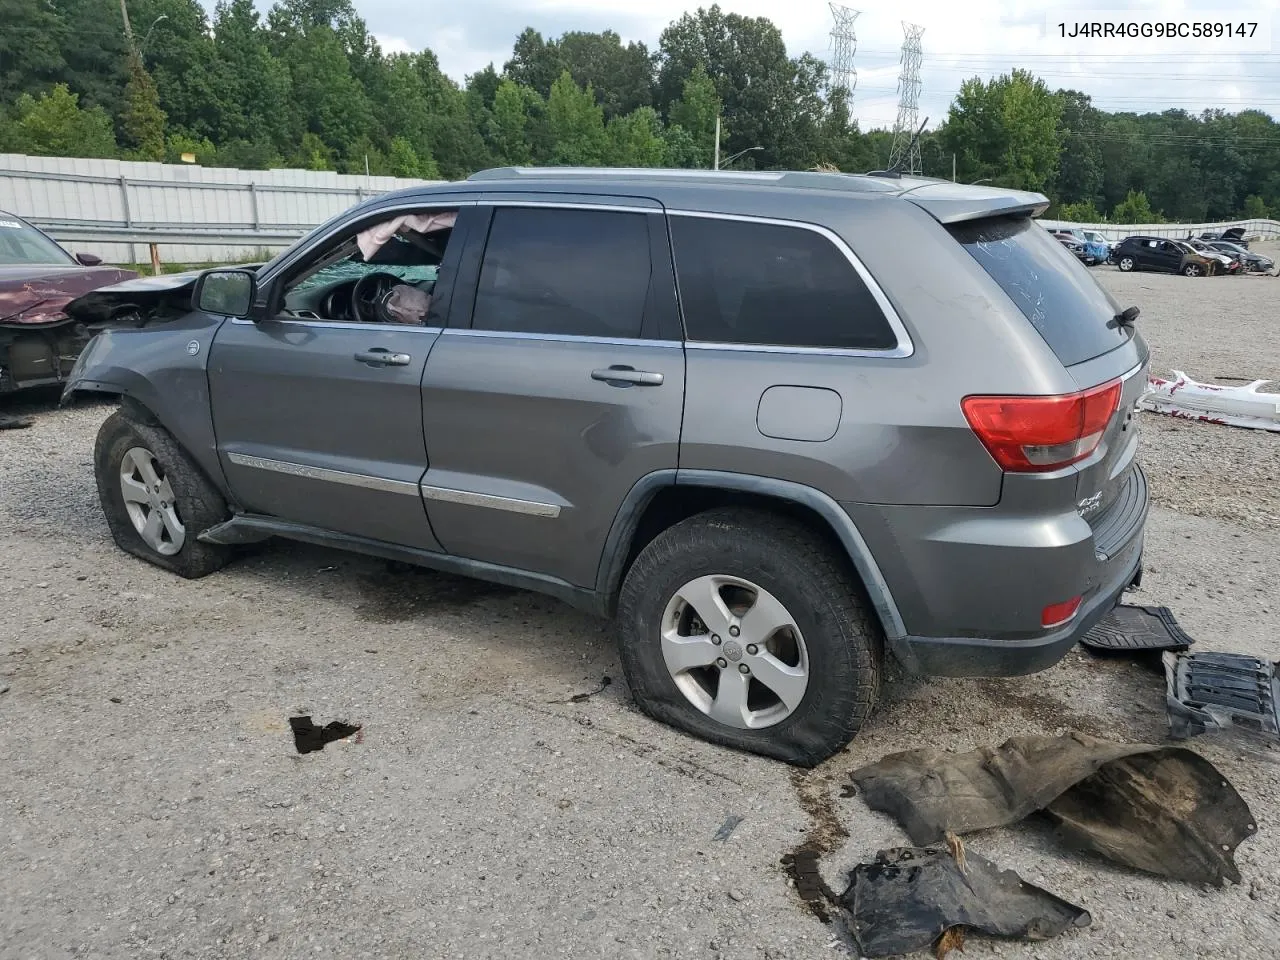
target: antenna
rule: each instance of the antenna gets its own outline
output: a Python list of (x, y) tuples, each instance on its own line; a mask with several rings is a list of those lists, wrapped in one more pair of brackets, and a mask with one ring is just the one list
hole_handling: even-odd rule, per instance
[(831, 45), (829, 90), (833, 92), (837, 90), (844, 90), (847, 107), (852, 111), (853, 92), (856, 87), (857, 75), (854, 63), (854, 55), (856, 48), (856, 34), (853, 23), (861, 12), (835, 2), (830, 2), (829, 6), (834, 22), (830, 33)]
[(921, 87), (920, 71), (922, 60), (921, 38), (925, 27), (903, 22), (904, 36), (901, 57), (901, 71), (899, 81), (899, 103), (897, 119), (894, 126), (889, 168), (915, 175), (920, 173), (921, 163), (918, 145), (919, 133), (911, 134), (917, 129), (919, 96)]

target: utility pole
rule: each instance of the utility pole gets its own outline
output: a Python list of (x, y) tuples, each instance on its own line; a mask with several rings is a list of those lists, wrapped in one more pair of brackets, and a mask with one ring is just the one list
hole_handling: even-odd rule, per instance
[(952, 178), (953, 182), (956, 182), (956, 155), (953, 151), (952, 160)]
[(720, 165), (719, 161), (720, 153), (721, 119), (718, 113), (716, 118), (714, 152), (714, 164), (713, 169), (718, 170)]
[(132, 31), (126, 4), (126, 0), (120, 0), (124, 31), (129, 47), (131, 51), (135, 50), (135, 43)]

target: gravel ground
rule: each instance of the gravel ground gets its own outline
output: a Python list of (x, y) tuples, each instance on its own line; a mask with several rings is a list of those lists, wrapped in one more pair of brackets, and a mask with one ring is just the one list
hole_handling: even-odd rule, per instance
[[(89, 466), (93, 435), (109, 407), (59, 409), (47, 395), (0, 403), (0, 412), (35, 414), (32, 429), (0, 433), (0, 782), (0, 958), (307, 957), (827, 958), (849, 955), (848, 943), (805, 911), (778, 862), (806, 838), (827, 843), (823, 872), (840, 889), (845, 870), (906, 838), (890, 820), (839, 794), (850, 770), (887, 753), (928, 743), (958, 750), (997, 744), (1010, 735), (1080, 730), (1126, 741), (1160, 742), (1166, 733), (1161, 672), (1147, 663), (1073, 655), (1032, 678), (983, 681), (911, 680), (892, 674), (875, 719), (847, 751), (811, 773), (717, 749), (650, 722), (632, 709), (621, 681), (585, 702), (567, 702), (619, 673), (609, 626), (540, 597), (306, 546), (277, 543), (203, 581), (183, 582), (115, 550), (99, 512)], [(970, 837), (969, 848), (1092, 911), (1093, 926), (1038, 945), (971, 939), (964, 955), (1038, 958), (1273, 958), (1280, 935), (1280, 753), (1252, 753), (1233, 741), (1204, 738), (1194, 744), (1230, 778), (1250, 805), (1260, 831), (1236, 853), (1245, 883), (1216, 891), (1162, 881), (1064, 851), (1034, 823)], [(1149, 527), (1149, 567), (1138, 602), (1169, 604), (1202, 647), (1278, 657), (1280, 549), (1277, 436), (1204, 424), (1168, 423), (1149, 413), (1142, 420), (1156, 501)], [(1175, 366), (1198, 378), (1280, 376), (1280, 345), (1272, 330), (1280, 279), (1189, 280), (1098, 269), (1100, 280), (1138, 306), (1159, 368)], [(364, 724), (361, 740), (301, 756), (294, 750), (286, 718), (301, 713)], [(744, 817), (727, 842), (712, 838), (729, 815)]]

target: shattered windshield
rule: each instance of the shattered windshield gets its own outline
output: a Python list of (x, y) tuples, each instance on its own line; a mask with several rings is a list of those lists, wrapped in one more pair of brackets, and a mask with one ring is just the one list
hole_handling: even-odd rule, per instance
[(1070, 366), (1106, 353), (1129, 340), (1124, 328), (1111, 322), (1121, 309), (1078, 259), (1031, 219), (999, 217), (950, 225), (949, 231), (1013, 301), (1043, 337), (1064, 365)]

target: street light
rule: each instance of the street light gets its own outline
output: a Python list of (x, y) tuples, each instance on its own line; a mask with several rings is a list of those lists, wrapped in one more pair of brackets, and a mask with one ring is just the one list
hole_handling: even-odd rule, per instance
[(163, 20), (168, 19), (167, 15), (161, 13), (153, 22), (145, 35), (139, 51), (139, 57), (144, 54), (152, 32), (157, 24)]
[(722, 168), (726, 167), (736, 159), (750, 152), (757, 151), (761, 151), (765, 148), (761, 146), (753, 146), (734, 154), (719, 163), (719, 167)]

